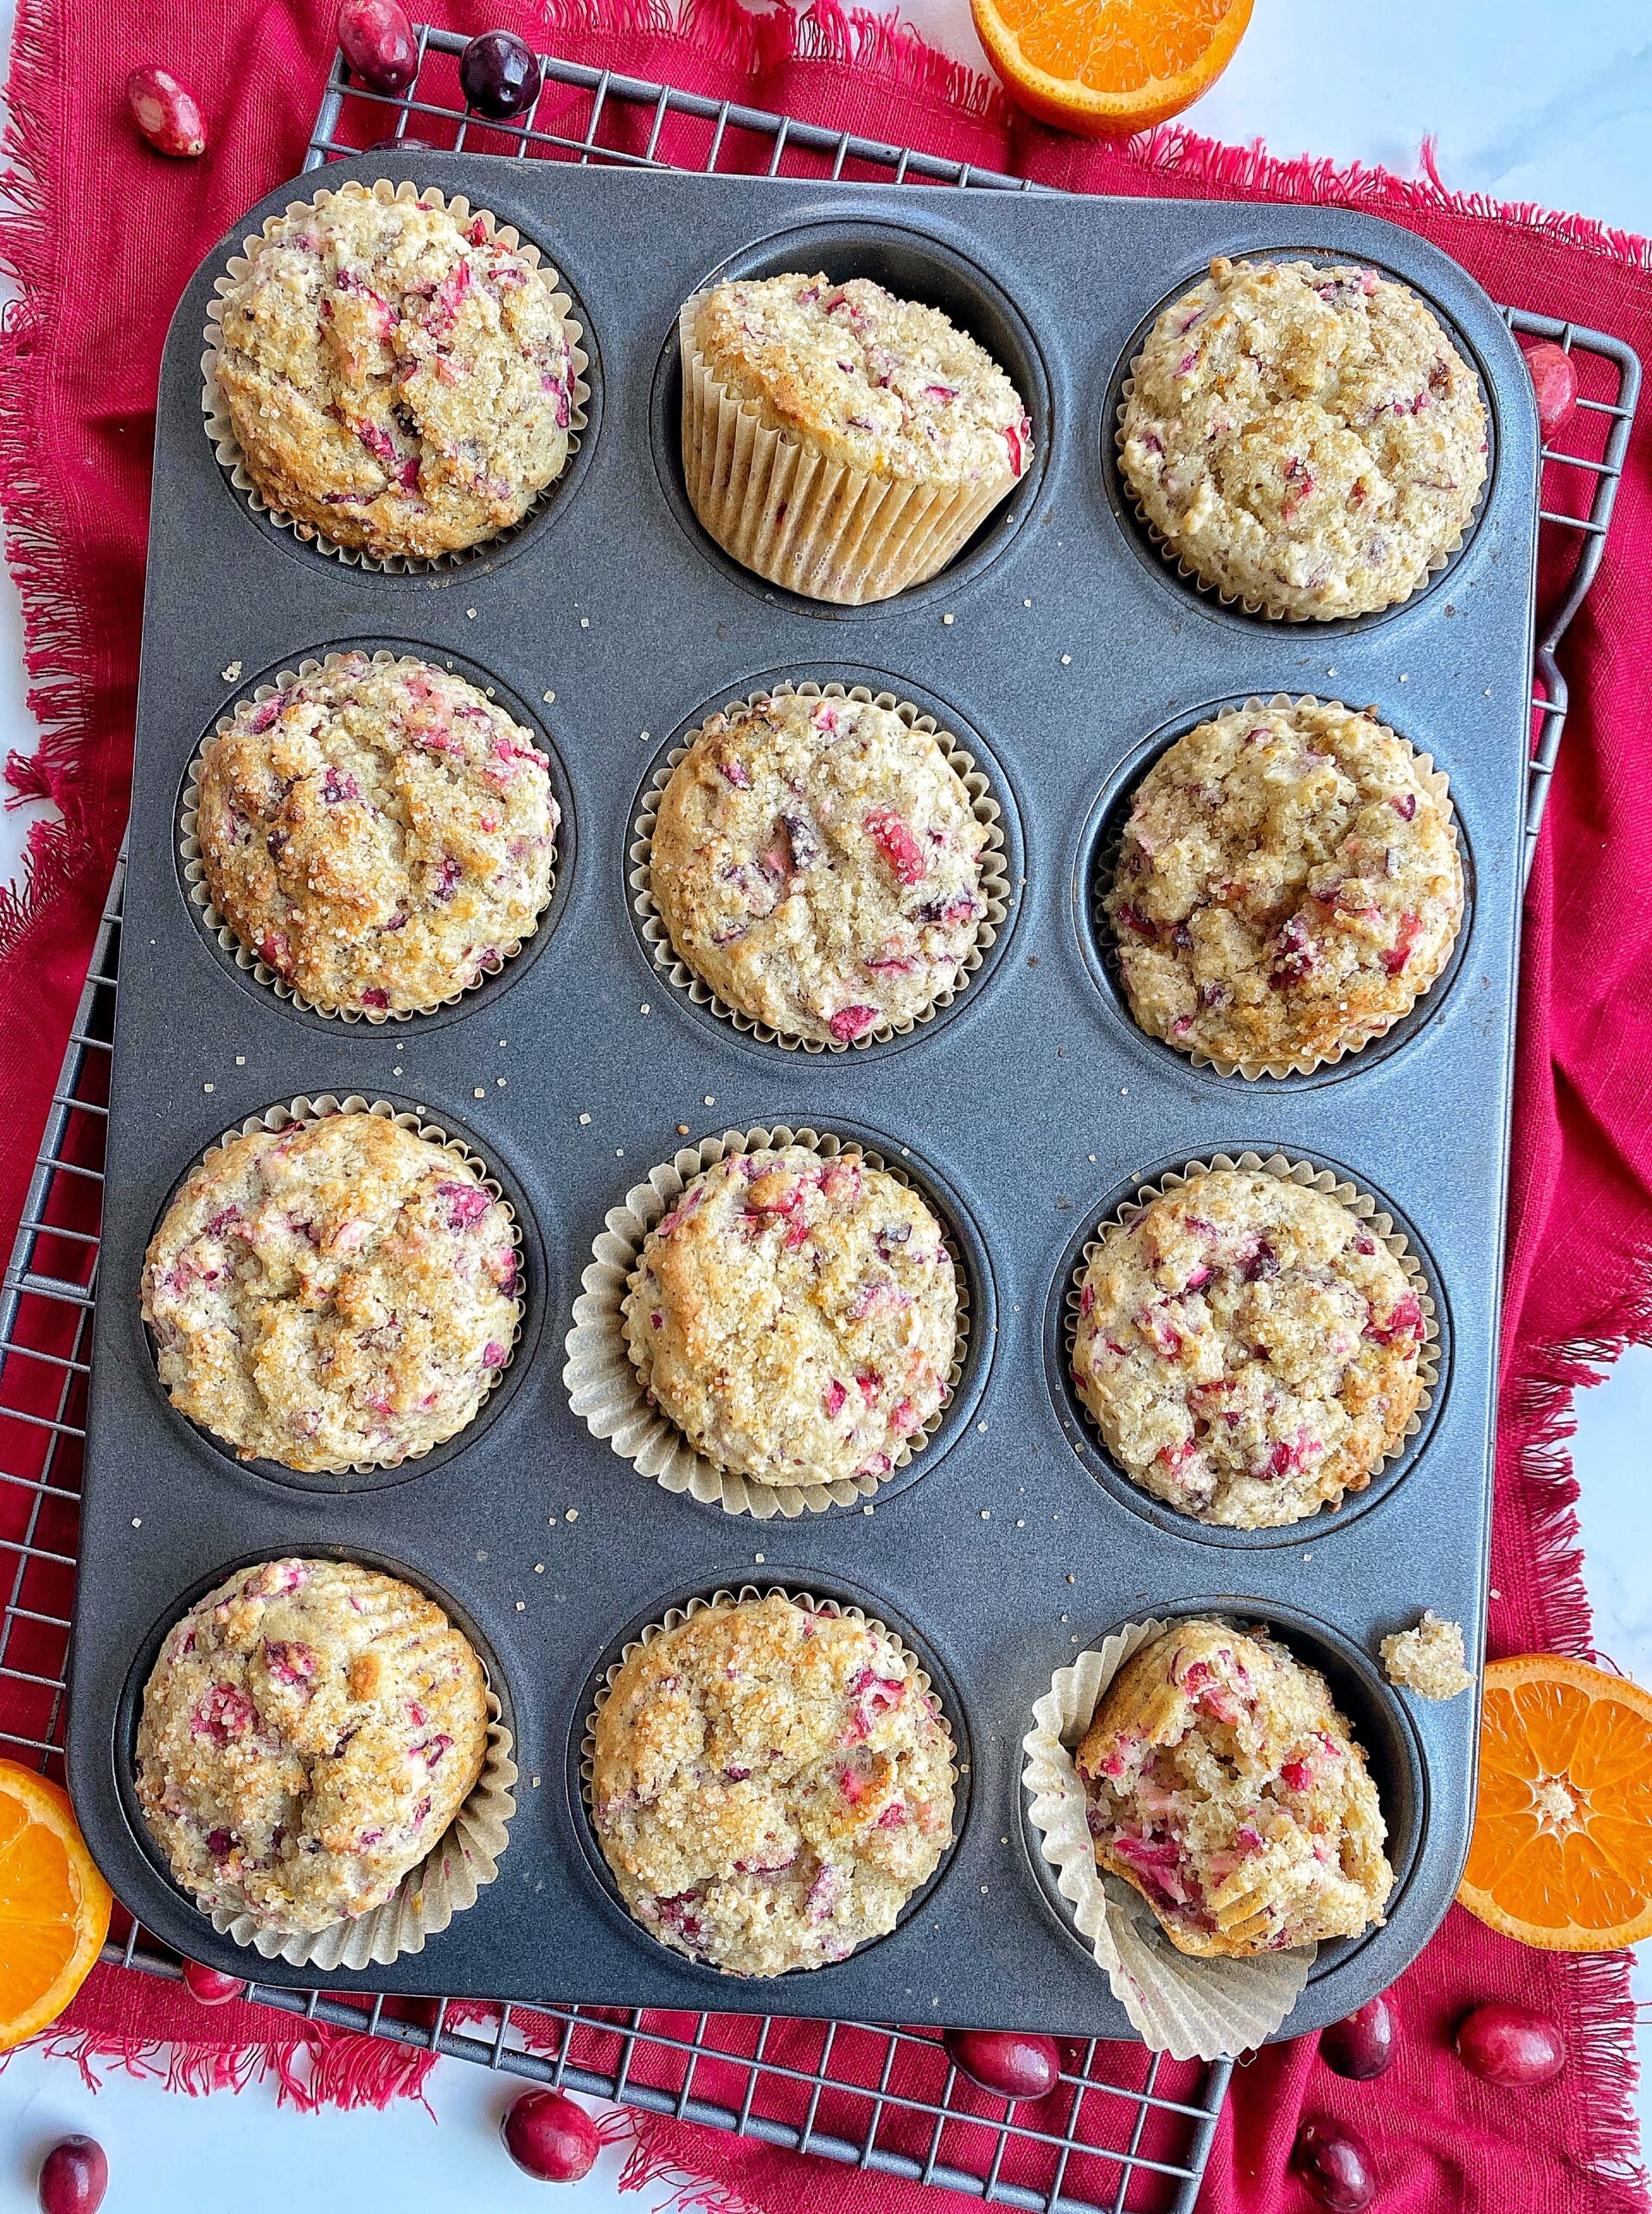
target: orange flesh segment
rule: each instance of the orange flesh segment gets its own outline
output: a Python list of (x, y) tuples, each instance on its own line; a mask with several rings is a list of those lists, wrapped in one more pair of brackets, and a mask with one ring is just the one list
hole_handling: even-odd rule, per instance
[(1191, 71), (1203, 56), (1231, 6), (1233, 0), (999, 0), (997, 14), (1015, 36), (1025, 61), (1050, 75), (1105, 93), (1130, 93)]
[(66, 1793), (31, 1772), (0, 1760), (0, 2049), (6, 2049), (42, 2029), (66, 2006), (99, 1955), (108, 1928), (112, 1897), (80, 1836)]

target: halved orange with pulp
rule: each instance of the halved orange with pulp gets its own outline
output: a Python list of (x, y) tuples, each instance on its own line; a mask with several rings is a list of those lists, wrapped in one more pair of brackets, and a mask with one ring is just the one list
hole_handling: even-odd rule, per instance
[(1252, 0), (970, 0), (976, 30), (996, 69), (1017, 103), (1043, 119), (1085, 135), (1124, 134), (1149, 127), (1180, 112), (1208, 89), (1228, 63), (1250, 19)]
[(48, 2025), (68, 2004), (98, 1958), (111, 1922), (112, 1896), (78, 1829), (67, 1795), (59, 1786), (11, 1762), (0, 1760), (0, 2050), (10, 2049)]
[(1490, 1662), (1484, 1672), (1479, 1798), (1469, 1860), (1457, 1896), (1460, 1903), (1490, 1926), (1533, 1947), (1572, 1951), (1609, 1950), (1652, 1936), (1652, 1695), (1630, 1680), (1563, 1655), (1540, 1654)]

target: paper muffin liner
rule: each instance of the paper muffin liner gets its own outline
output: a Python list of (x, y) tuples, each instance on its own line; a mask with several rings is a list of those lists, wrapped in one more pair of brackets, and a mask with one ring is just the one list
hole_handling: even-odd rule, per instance
[[(526, 1298), (522, 1230), (511, 1205), (483, 1160), (462, 1140), (387, 1101), (353, 1094), (341, 1100), (330, 1093), (311, 1098), (303, 1094), (246, 1119), (215, 1139), (189, 1165), (172, 1197), (195, 1169), (241, 1137), (260, 1131), (279, 1131), (295, 1123), (313, 1123), (333, 1113), (366, 1112), (383, 1117), (445, 1151), (472, 1173), (505, 1211), (518, 1257), (517, 1305), (525, 1310)], [(406, 1468), (461, 1434), (477, 1419), (513, 1361), (523, 1326), (523, 1315), (519, 1313), (502, 1362), (468, 1418), (459, 1428), (393, 1462), (374, 1461), (327, 1462), (317, 1469), (293, 1472), (304, 1475), (317, 1474), (375, 1475), (389, 1468)], [(223, 1452), (237, 1455), (233, 1442), (186, 1416), (182, 1417)]]
[[(1091, 890), (1092, 919), (1105, 963), (1130, 1014), (1146, 1035), (1156, 1037), (1197, 1068), (1208, 1068), (1224, 1078), (1238, 1076), (1248, 1081), (1312, 1072), (1322, 1066), (1335, 1065), (1390, 1031), (1412, 1012), (1444, 977), (1451, 963), (1467, 916), (1464, 879), (1457, 821), (1448, 779), (1431, 759), (1386, 723), (1378, 726), (1406, 748), (1421, 778), (1442, 811), (1452, 851), (1458, 898), (1457, 919), (1444, 956), (1434, 975), (1417, 989), (1407, 1008), (1353, 1029), (1329, 1052), (1285, 1058), (1236, 1060), (1195, 1047), (1189, 1049), (1142, 1023), (1124, 988), (1113, 924), (1104, 904), (1114, 884), (1124, 847), (1124, 822), (1098, 853)], [(1340, 700), (1321, 701), (1316, 694), (1295, 695), (1277, 692), (1265, 700), (1252, 694), (1233, 708), (1220, 707), (1199, 721), (1213, 721), (1230, 711), (1243, 713), (1321, 707), (1358, 714)], [(1126, 799), (1124, 822), (1137, 790), (1161, 754), (1139, 776)]]
[(1280, 2028), (1304, 1989), (1318, 1949), (1314, 1944), (1247, 1958), (1197, 1957), (1177, 1951), (1145, 1900), (1123, 1879), (1099, 1869), (1088, 1824), (1090, 1802), (1073, 1757), (1118, 1668), (1142, 1648), (1176, 1628), (1173, 1621), (1149, 1620), (1126, 1625), (1054, 1673), (1049, 1691), (1034, 1704), (1034, 1727), (1024, 1736), (1022, 1782), (1043, 1859), (1059, 1872), (1056, 1887), (1130, 2022), (1149, 2048), (1181, 2060), (1233, 2056), (1253, 2050)]
[(698, 520), (725, 552), (760, 577), (811, 598), (851, 606), (884, 599), (937, 574), (954, 558), (985, 517), (1024, 480), (1008, 477), (969, 486), (928, 485), (875, 476), (825, 458), (795, 436), (766, 425), (758, 407), (736, 397), (711, 368), (693, 335), (702, 292), (687, 301), (678, 315), (682, 381), (682, 454), (686, 489)]
[(335, 198), (374, 198), (387, 205), (398, 200), (448, 212), (459, 226), (480, 220), (490, 235), (537, 266), (542, 262), (538, 247), (484, 208), (473, 208), (464, 195), (445, 196), (438, 188), (379, 180), (369, 187), (355, 179), (336, 190), (323, 189), (266, 218), (259, 233), (247, 235), (216, 280), (203, 336), (202, 403), (206, 426), (221, 470), (251, 509), (339, 562), (394, 574), (424, 574), (456, 568), (481, 554), (495, 554), (524, 529), (568, 474), (588, 421), (588, 357), (579, 342), (584, 334), (554, 266), (544, 263), (544, 273), (554, 287), (553, 304), (569, 331), (573, 372), (567, 449), (562, 470), (536, 496), (522, 518), (474, 545), (432, 557), (406, 555), (379, 556), (330, 540), (314, 525), (289, 514), (266, 498), (252, 476), (217, 384), (216, 362), (222, 342), (221, 320), (227, 296), (245, 276), (258, 249), (279, 223), (292, 216), (317, 212)]
[(734, 1589), (721, 1586), (707, 1597), (695, 1596), (682, 1605), (670, 1607), (658, 1622), (649, 1624), (626, 1642), (618, 1658), (608, 1667), (583, 1725), (579, 1764), (582, 1804), (599, 1851), (603, 1847), (595, 1817), (594, 1788), (595, 1733), (599, 1718), (625, 1661), (662, 1634), (676, 1629), (697, 1615), (720, 1606), (778, 1597), (816, 1613), (856, 1621), (888, 1640), (902, 1657), (918, 1689), (934, 1697), (939, 1724), (952, 1750), (955, 1801), (953, 1834), (933, 1872), (915, 1890), (901, 1910), (902, 1916), (915, 1897), (938, 1880), (957, 1844), (957, 1802), (967, 1788), (968, 1775), (959, 1767), (957, 1742), (943, 1699), (920, 1660), (893, 1629), (857, 1605), (816, 1597), (807, 1590), (778, 1584), (759, 1586), (747, 1582)]
[[(546, 894), (528, 931), (499, 947), (472, 982), (439, 999), (412, 1008), (370, 1009), (322, 1006), (296, 988), (248, 947), (213, 903), (198, 833), (199, 784), (205, 755), (213, 740), (231, 730), (240, 707), (262, 701), (352, 657), (348, 652), (335, 651), (318, 660), (308, 657), (295, 669), (280, 670), (273, 682), (259, 685), (220, 717), (188, 766), (178, 816), (177, 848), (188, 902), (200, 924), (241, 970), (302, 1011), (348, 1023), (364, 1021), (375, 1026), (411, 1019), (457, 1004), (502, 971), (536, 931), (554, 893), (558, 854), (554, 834)], [(370, 656), (372, 665), (417, 669), (432, 665), (416, 656), (380, 649)]]
[(670, 750), (650, 781), (633, 822), (629, 883), (641, 935), (656, 968), (670, 986), (695, 1006), (708, 1008), (740, 1032), (765, 1043), (811, 1053), (850, 1053), (911, 1031), (953, 1003), (981, 966), (1007, 918), (1013, 892), (1007, 875), (1001, 806), (992, 795), (989, 780), (956, 736), (925, 711), (887, 690), (874, 694), (865, 685), (784, 683), (727, 703), (715, 712), (732, 715), (748, 711), (765, 697), (842, 698), (893, 712), (912, 729), (932, 736), (968, 793), (975, 819), (988, 831), (979, 855), (981, 893), (987, 906), (954, 983), (937, 994), (925, 1009), (897, 1023), (885, 1021), (854, 1041), (822, 1041), (778, 1030), (736, 1008), (720, 996), (677, 952), (654, 895), (651, 880), (651, 849), (659, 808), (672, 775), (689, 751), (700, 730)]
[(953, 1257), (957, 1302), (956, 1340), (947, 1377), (947, 1398), (914, 1438), (903, 1441), (887, 1471), (826, 1482), (770, 1484), (724, 1471), (695, 1448), (648, 1396), (623, 1329), (623, 1307), (647, 1238), (695, 1176), (727, 1157), (798, 1143), (829, 1160), (846, 1153), (919, 1190), (899, 1161), (834, 1134), (784, 1126), (726, 1131), (683, 1148), (628, 1191), (622, 1204), (608, 1212), (573, 1306), (574, 1325), (567, 1336), (563, 1378), (573, 1411), (618, 1454), (669, 1491), (764, 1522), (778, 1514), (787, 1519), (871, 1499), (932, 1440), (947, 1417), (963, 1373), (971, 1328), (970, 1279), (958, 1248), (943, 1222), (943, 1239)]
[[(1400, 1458), (1420, 1430), (1438, 1383), (1440, 1334), (1436, 1302), (1421, 1263), (1390, 1217), (1371, 1197), (1332, 1173), (1277, 1151), (1266, 1158), (1249, 1150), (1236, 1158), (1221, 1153), (1162, 1174), (1157, 1182), (1142, 1185), (1130, 1199), (1098, 1223), (1095, 1234), (1086, 1241), (1064, 1289), (1061, 1340), (1066, 1374), (1072, 1376), (1084, 1278), (1106, 1232), (1133, 1223), (1150, 1204), (1212, 1169), (1269, 1174), (1335, 1199), (1381, 1242), (1399, 1264), (1416, 1297), (1425, 1326), (1417, 1372), (1422, 1389), (1399, 1440), (1384, 1456), (1360, 1490), (1367, 1489), (1382, 1468)], [(1137, 1483), (1115, 1457), (1099, 1424), (1075, 1384), (1073, 1392), (1092, 1437), (1121, 1475), (1143, 1497), (1174, 1513), (1181, 1512)], [(1292, 1523), (1265, 1525), (1265, 1529), (1309, 1528), (1343, 1503), (1324, 1504)], [(1184, 1519), (1201, 1527), (1235, 1528), (1189, 1515)], [(1351, 1486), (1344, 1489), (1343, 1499), (1360, 1496)]]
[(357, 1917), (342, 1919), (315, 1933), (287, 1933), (259, 1923), (253, 1916), (219, 1907), (210, 1916), (216, 1931), (268, 1958), (330, 1971), (387, 1966), (403, 1955), (417, 1954), (496, 1878), (515, 1808), (514, 1788), (518, 1778), (511, 1734), (503, 1725), (501, 1703), (490, 1682), (485, 1689), (490, 1721), (482, 1774), (443, 1834), (425, 1858), (402, 1878), (387, 1901)]

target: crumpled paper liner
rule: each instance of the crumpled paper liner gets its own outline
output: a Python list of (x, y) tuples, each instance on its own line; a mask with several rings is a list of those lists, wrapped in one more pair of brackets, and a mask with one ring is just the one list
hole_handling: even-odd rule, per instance
[[(261, 684), (219, 719), (188, 767), (178, 817), (178, 850), (189, 902), (202, 925), (242, 971), (303, 1011), (349, 1023), (365, 1021), (374, 1025), (405, 1021), (455, 1005), (500, 972), (535, 932), (555, 891), (557, 858), (554, 835), (546, 893), (529, 931), (498, 947), (496, 958), (485, 963), (475, 981), (436, 1001), (407, 1010), (323, 1007), (296, 988), (248, 947), (213, 903), (198, 833), (199, 784), (205, 752), (213, 739), (231, 730), (240, 706), (261, 701), (351, 657), (348, 652), (335, 650), (321, 660), (305, 659), (296, 670), (282, 669), (272, 684)], [(415, 669), (428, 666), (417, 656), (380, 649), (370, 656), (373, 664)]]
[[(1415, 991), (1410, 1008), (1350, 1033), (1330, 1052), (1279, 1059), (1236, 1061), (1196, 1046), (1190, 1049), (1160, 1032), (1149, 1030), (1130, 1001), (1120, 972), (1114, 928), (1103, 904), (1113, 886), (1123, 851), (1123, 831), (1108, 841), (1098, 858), (1092, 889), (1092, 914), (1105, 961), (1124, 1006), (1143, 1033), (1159, 1038), (1196, 1067), (1208, 1067), (1225, 1078), (1237, 1075), (1247, 1080), (1310, 1073), (1320, 1067), (1338, 1064), (1401, 1022), (1444, 977), (1468, 916), (1457, 827), (1448, 779), (1427, 753), (1422, 753), (1386, 724), (1380, 726), (1407, 748), (1422, 779), (1440, 808), (1448, 829), (1456, 871), (1458, 907), (1451, 939), (1437, 973)], [(1233, 708), (1222, 708), (1200, 720), (1216, 720), (1227, 713), (1247, 713), (1322, 705), (1353, 713), (1341, 701), (1321, 701), (1313, 694), (1296, 696), (1277, 692), (1266, 700), (1252, 694)], [(1148, 771), (1144, 769), (1130, 795), (1130, 801)]]
[(562, 470), (537, 496), (518, 522), (471, 546), (433, 557), (400, 555), (381, 557), (330, 540), (311, 523), (292, 516), (266, 499), (252, 476), (217, 384), (216, 358), (222, 342), (221, 320), (226, 298), (246, 274), (259, 247), (277, 225), (291, 215), (315, 212), (335, 197), (375, 198), (383, 202), (417, 202), (432, 209), (446, 209), (460, 226), (480, 219), (492, 236), (536, 266), (541, 259), (537, 247), (485, 209), (472, 208), (464, 195), (445, 196), (438, 188), (379, 179), (370, 188), (357, 180), (349, 180), (336, 192), (323, 189), (266, 218), (259, 234), (247, 235), (215, 283), (204, 335), (202, 403), (208, 432), (221, 469), (250, 508), (322, 553), (346, 564), (395, 574), (421, 574), (455, 568), (480, 554), (495, 554), (524, 528), (567, 475), (588, 420), (590, 389), (583, 374), (590, 363), (579, 342), (584, 334), (554, 268), (546, 264), (544, 272), (554, 288), (553, 303), (569, 331), (573, 375), (567, 453)]
[(688, 300), (678, 315), (682, 381), (682, 453), (686, 489), (698, 520), (725, 552), (757, 574), (809, 598), (851, 606), (887, 598), (938, 573), (956, 556), (987, 515), (1024, 480), (1008, 476), (953, 488), (880, 477), (825, 458), (792, 435), (767, 426), (757, 407), (735, 397), (713, 371), (696, 344), (693, 328), (703, 292)]
[(1312, 1945), (1241, 1959), (1191, 1956), (1175, 1949), (1144, 1898), (1120, 1878), (1100, 1872), (1088, 1825), (1089, 1801), (1073, 1758), (1118, 1668), (1140, 1648), (1178, 1627), (1174, 1622), (1148, 1619), (1116, 1631), (1053, 1675), (1050, 1690), (1034, 1704), (1035, 1727), (1024, 1737), (1022, 1781), (1043, 1859), (1059, 1872), (1057, 1887), (1134, 2028), (1150, 2049), (1181, 2059), (1233, 2056), (1258, 2047), (1284, 2024), (1306, 1985), (1318, 1948)]
[(824, 1042), (780, 1032), (731, 1006), (678, 954), (651, 889), (651, 848), (660, 803), (672, 775), (691, 748), (698, 730), (669, 752), (649, 784), (633, 823), (630, 878), (633, 911), (654, 964), (675, 990), (761, 1042), (810, 1053), (852, 1053), (910, 1031), (952, 1003), (980, 968), (1007, 918), (1013, 893), (1006, 873), (1001, 807), (992, 795), (989, 780), (957, 738), (925, 711), (887, 691), (875, 694), (865, 685), (784, 683), (727, 703), (716, 713), (747, 712), (763, 697), (842, 698), (893, 712), (912, 728), (933, 736), (948, 762), (965, 786), (976, 819), (988, 829), (987, 841), (980, 850), (980, 890), (987, 908), (953, 984), (938, 993), (925, 1010), (899, 1023), (882, 1022), (855, 1040)]
[[(1087, 1240), (1067, 1283), (1063, 1299), (1063, 1344), (1066, 1373), (1072, 1374), (1084, 1278), (1106, 1232), (1132, 1223), (1152, 1202), (1212, 1169), (1267, 1173), (1316, 1190), (1339, 1201), (1383, 1244), (1400, 1264), (1416, 1296), (1425, 1330), (1417, 1364), (1422, 1391), (1400, 1439), (1370, 1475), (1401, 1456), (1421, 1428), (1439, 1379), (1440, 1334), (1436, 1302), (1422, 1265), (1388, 1214), (1373, 1199), (1333, 1173), (1277, 1151), (1265, 1158), (1250, 1150), (1235, 1158), (1219, 1152), (1207, 1161), (1188, 1161), (1181, 1170), (1164, 1172), (1156, 1183), (1143, 1184), (1130, 1199), (1098, 1223), (1095, 1235)], [(1073, 1392), (1092, 1438), (1127, 1481), (1135, 1481), (1114, 1456), (1095, 1418), (1075, 1385)], [(1265, 1526), (1266, 1529), (1310, 1528), (1337, 1508), (1323, 1506), (1294, 1523)], [(1175, 1514), (1179, 1511), (1139, 1485), (1143, 1498)], [(1201, 1526), (1230, 1527), (1194, 1517), (1187, 1518)], [(1348, 1489), (1343, 1501), (1361, 1494)]]
[(514, 1790), (518, 1777), (511, 1734), (503, 1725), (502, 1705), (490, 1683), (486, 1691), (489, 1715), (488, 1742), (481, 1776), (442, 1836), (424, 1859), (405, 1875), (387, 1899), (376, 1908), (313, 1933), (288, 1933), (259, 1923), (252, 1916), (220, 1907), (211, 1916), (215, 1930), (265, 1957), (326, 1970), (387, 1966), (405, 1955), (417, 1954), (494, 1880), (509, 1840), (509, 1826), (516, 1808)]
[[(279, 1131), (294, 1122), (313, 1123), (335, 1112), (367, 1112), (383, 1117), (449, 1153), (476, 1174), (490, 1195), (503, 1205), (510, 1221), (511, 1238), (518, 1255), (518, 1304), (525, 1309), (526, 1300), (522, 1232), (513, 1208), (483, 1159), (458, 1138), (387, 1101), (351, 1095), (341, 1100), (330, 1093), (311, 1099), (304, 1094), (249, 1117), (214, 1141), (190, 1164), (184, 1175), (239, 1138), (260, 1130)], [(375, 1475), (387, 1468), (405, 1468), (458, 1436), (477, 1418), (511, 1363), (522, 1334), (523, 1318), (519, 1315), (506, 1350), (506, 1356), (467, 1422), (445, 1439), (436, 1439), (396, 1462), (328, 1462), (319, 1469), (294, 1472), (307, 1476), (313, 1474)], [(221, 1451), (234, 1456), (233, 1443), (193, 1421), (190, 1424)]]
[(957, 1246), (941, 1226), (953, 1260), (957, 1302), (956, 1337), (946, 1398), (914, 1440), (904, 1440), (887, 1471), (823, 1483), (768, 1484), (724, 1471), (694, 1449), (676, 1425), (650, 1401), (623, 1330), (623, 1305), (648, 1235), (695, 1175), (729, 1155), (802, 1144), (829, 1159), (850, 1153), (903, 1182), (911, 1181), (900, 1161), (833, 1134), (784, 1126), (728, 1131), (683, 1148), (628, 1191), (622, 1205), (609, 1211), (573, 1306), (574, 1325), (567, 1336), (563, 1378), (573, 1411), (618, 1455), (668, 1490), (763, 1522), (778, 1514), (788, 1520), (872, 1498), (934, 1437), (951, 1411), (967, 1353), (970, 1327), (970, 1280)]

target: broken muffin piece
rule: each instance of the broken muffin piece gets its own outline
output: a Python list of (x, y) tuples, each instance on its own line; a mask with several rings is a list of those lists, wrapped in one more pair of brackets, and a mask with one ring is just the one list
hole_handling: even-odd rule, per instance
[(1391, 1682), (1431, 1700), (1448, 1700), (1473, 1687), (1475, 1676), (1465, 1666), (1464, 1639), (1461, 1624), (1442, 1619), (1426, 1609), (1412, 1629), (1387, 1636), (1381, 1641), (1380, 1656), (1385, 1673)]

